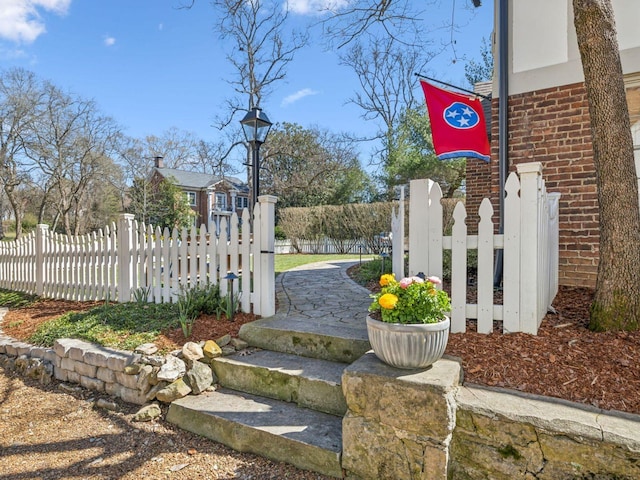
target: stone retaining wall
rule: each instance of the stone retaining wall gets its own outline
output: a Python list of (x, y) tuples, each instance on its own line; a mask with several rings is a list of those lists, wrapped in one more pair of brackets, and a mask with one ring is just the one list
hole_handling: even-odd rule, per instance
[(370, 352), (345, 369), (342, 379), (348, 410), (343, 422), (343, 465), (348, 479), (453, 479), (457, 480), (474, 479), (632, 479), (640, 478), (640, 416), (601, 411), (570, 402), (558, 401), (545, 397), (462, 386), (460, 363), (452, 359), (442, 359), (427, 371), (402, 371), (384, 365)]
[(131, 375), (125, 373), (125, 368), (141, 359), (142, 355), (101, 347), (84, 341), (69, 339), (61, 339), (56, 341), (53, 348), (37, 347), (0, 334), (0, 365), (20, 371), (45, 383), (53, 377), (61, 381), (79, 384), (85, 388), (109, 394), (121, 398), (129, 403), (144, 404), (147, 400), (148, 385), (141, 381), (140, 374)]

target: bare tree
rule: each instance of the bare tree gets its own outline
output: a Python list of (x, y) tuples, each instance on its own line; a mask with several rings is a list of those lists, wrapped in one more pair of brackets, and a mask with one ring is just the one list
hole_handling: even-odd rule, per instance
[[(39, 116), (44, 94), (41, 83), (32, 72), (21, 69), (13, 69), (0, 74), (0, 181), (12, 210), (15, 221), (16, 239), (22, 235), (22, 223), (27, 201), (22, 188), (30, 179), (28, 167), (25, 163), (25, 148), (24, 143), (30, 132), (30, 124)], [(2, 231), (0, 238), (5, 235)]]
[(42, 114), (35, 119), (31, 126), (32, 135), (26, 146), (25, 153), (37, 169), (38, 177), (34, 179), (43, 191), (40, 219), (42, 221), (45, 209), (54, 198), (55, 218), (62, 220), (66, 233), (71, 234), (81, 233), (82, 225), (79, 218), (86, 215), (89, 198), (89, 187), (94, 180), (99, 179), (103, 181), (111, 171), (109, 156), (120, 129), (113, 119), (101, 114), (94, 102), (67, 94), (54, 85), (45, 84), (46, 101)]
[(308, 35), (289, 29), (287, 24), (288, 12), (281, 3), (275, 0), (214, 0), (213, 4), (220, 14), (217, 28), (222, 39), (230, 42), (231, 50), (227, 55), (227, 59), (235, 70), (235, 77), (229, 81), (238, 96), (227, 101), (230, 114), (224, 124), (228, 124), (236, 113), (259, 105), (271, 92), (275, 84), (285, 78), (287, 65), (293, 60), (295, 52), (304, 47), (308, 41)]
[(381, 119), (386, 129), (379, 135), (385, 135), (394, 128), (403, 111), (416, 105), (415, 93), (415, 72), (422, 70), (432, 58), (431, 54), (425, 53), (423, 49), (412, 49), (405, 46), (397, 45), (393, 40), (389, 39), (375, 39), (365, 46), (360, 42), (355, 43), (346, 54), (341, 56), (342, 64), (350, 67), (356, 74), (362, 88), (362, 92), (356, 92), (350, 101), (362, 109), (364, 118), (368, 120)]

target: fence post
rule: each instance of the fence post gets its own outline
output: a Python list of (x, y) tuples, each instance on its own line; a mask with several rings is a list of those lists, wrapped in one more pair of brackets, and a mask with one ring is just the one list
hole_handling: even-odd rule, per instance
[(539, 316), (538, 287), (539, 281), (548, 281), (541, 277), (538, 259), (540, 242), (538, 225), (540, 221), (540, 211), (538, 203), (541, 197), (542, 179), (542, 166), (540, 162), (532, 162), (517, 165), (517, 171), (520, 177), (521, 229), (520, 260), (521, 264), (520, 275), (520, 331), (526, 333), (537, 334)]
[(44, 292), (44, 287), (45, 265), (44, 259), (45, 237), (50, 226), (46, 224), (38, 224), (36, 227), (35, 260), (35, 271), (36, 289), (35, 294), (38, 296), (43, 296)]
[(131, 298), (134, 276), (134, 266), (132, 260), (133, 230), (133, 226), (134, 214), (122, 214), (118, 217), (117, 238), (117, 275), (118, 281), (117, 285), (118, 303), (130, 302)]
[(400, 186), (400, 196), (397, 214), (394, 208), (391, 222), (392, 228), (392, 264), (393, 272), (398, 280), (404, 277), (404, 253), (405, 231), (405, 186)]
[(275, 224), (275, 205), (277, 201), (277, 197), (270, 195), (263, 195), (258, 197), (260, 212), (261, 210), (260, 218), (261, 222), (259, 243), (260, 247), (260, 277), (259, 281), (260, 315), (264, 317), (274, 316), (275, 312), (275, 269), (274, 262), (275, 234), (274, 230)]

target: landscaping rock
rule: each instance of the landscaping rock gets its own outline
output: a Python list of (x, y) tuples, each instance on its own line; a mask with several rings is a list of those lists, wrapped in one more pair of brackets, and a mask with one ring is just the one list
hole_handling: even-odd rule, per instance
[(147, 343), (140, 345), (134, 349), (134, 352), (143, 354), (144, 355), (151, 355), (155, 354), (158, 350), (158, 348), (155, 344), (151, 343)]
[(212, 369), (208, 366), (200, 362), (195, 362), (187, 372), (184, 378), (185, 382), (190, 386), (193, 394), (198, 395), (207, 389), (214, 381), (214, 377)]
[(203, 349), (197, 343), (193, 342), (187, 342), (182, 349), (182, 355), (185, 360), (189, 362), (195, 362), (199, 360), (204, 357)]
[(186, 384), (182, 378), (180, 378), (158, 391), (156, 395), (156, 399), (165, 403), (169, 403), (180, 398), (182, 398), (191, 393), (191, 388)]
[(215, 340), (216, 343), (221, 347), (222, 347), (229, 344), (232, 338), (229, 334), (227, 334)]
[(172, 382), (182, 377), (186, 372), (186, 366), (184, 362), (178, 358), (168, 354), (165, 358), (165, 363), (161, 367), (157, 375), (157, 379), (160, 381)]
[(203, 348), (203, 352), (206, 357), (210, 359), (216, 358), (222, 356), (222, 350), (218, 344), (212, 340), (207, 340)]
[(141, 422), (150, 421), (161, 416), (161, 410), (159, 405), (155, 403), (143, 406), (138, 412), (136, 412), (132, 418), (132, 421)]
[(232, 338), (230, 342), (230, 345), (234, 347), (237, 351), (242, 350), (248, 348), (249, 344), (245, 341), (238, 338)]

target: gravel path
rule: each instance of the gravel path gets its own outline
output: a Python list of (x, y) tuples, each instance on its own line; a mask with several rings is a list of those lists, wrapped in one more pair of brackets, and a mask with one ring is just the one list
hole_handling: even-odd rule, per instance
[[(325, 476), (300, 470), (285, 464), (273, 462), (255, 455), (236, 452), (212, 441), (181, 430), (161, 420), (136, 424), (131, 420), (138, 407), (73, 386), (56, 382), (46, 386), (9, 374), (0, 367), (0, 480), (63, 479), (129, 479), (133, 480), (184, 479), (254, 479), (327, 480)], [(99, 407), (95, 404), (101, 397), (112, 403), (115, 411)]]

